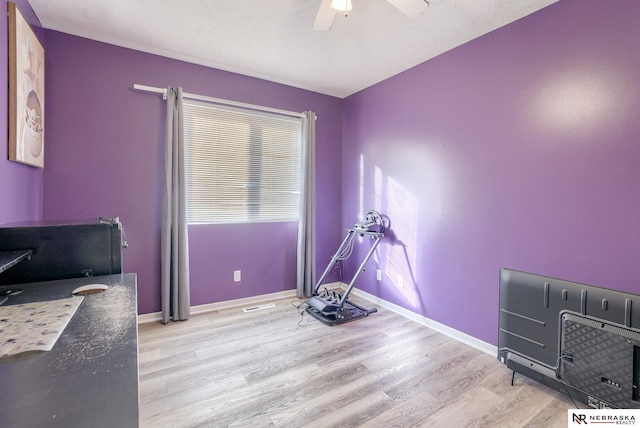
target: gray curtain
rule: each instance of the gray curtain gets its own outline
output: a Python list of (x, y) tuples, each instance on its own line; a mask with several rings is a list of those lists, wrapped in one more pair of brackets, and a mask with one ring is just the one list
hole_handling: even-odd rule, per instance
[(315, 155), (315, 127), (316, 117), (314, 112), (306, 111), (302, 119), (302, 175), (301, 179), (302, 183), (297, 246), (297, 296), (301, 298), (310, 296), (313, 290), (316, 267), (315, 266), (315, 243), (316, 218)]
[(190, 301), (188, 235), (186, 216), (185, 163), (182, 88), (168, 87), (167, 92), (167, 107), (165, 161), (165, 173), (161, 239), (161, 286), (162, 322), (166, 324), (170, 319), (177, 320), (187, 320), (190, 316)]

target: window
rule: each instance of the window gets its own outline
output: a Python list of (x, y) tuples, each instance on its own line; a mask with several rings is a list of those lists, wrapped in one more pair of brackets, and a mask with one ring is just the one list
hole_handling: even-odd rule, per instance
[(194, 101), (184, 100), (184, 124), (185, 130), (187, 193), (187, 217), (189, 223), (219, 223), (297, 221), (299, 213), (302, 127), (300, 118)]

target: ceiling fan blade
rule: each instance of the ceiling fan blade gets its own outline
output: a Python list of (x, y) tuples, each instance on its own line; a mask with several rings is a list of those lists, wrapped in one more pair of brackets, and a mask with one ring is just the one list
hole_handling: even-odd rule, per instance
[(430, 4), (425, 0), (386, 0), (396, 8), (402, 13), (410, 18), (414, 18), (420, 15)]
[(333, 23), (336, 12), (330, 5), (332, 0), (322, 0), (320, 7), (313, 26), (313, 31), (325, 31), (330, 29)]

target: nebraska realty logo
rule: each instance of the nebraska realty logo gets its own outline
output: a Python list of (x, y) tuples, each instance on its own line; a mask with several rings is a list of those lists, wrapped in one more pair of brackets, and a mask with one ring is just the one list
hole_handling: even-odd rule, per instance
[(640, 419), (640, 410), (632, 409), (568, 409), (568, 427), (583, 427), (586, 425), (595, 424), (596, 426), (611, 425), (635, 425)]

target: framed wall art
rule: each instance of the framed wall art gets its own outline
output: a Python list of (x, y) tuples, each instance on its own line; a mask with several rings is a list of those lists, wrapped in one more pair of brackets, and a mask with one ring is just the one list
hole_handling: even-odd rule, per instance
[(44, 168), (44, 97), (45, 93), (44, 68), (45, 51), (43, 47), (30, 26), (14, 3), (8, 2), (9, 76), (9, 159), (36, 167)]

